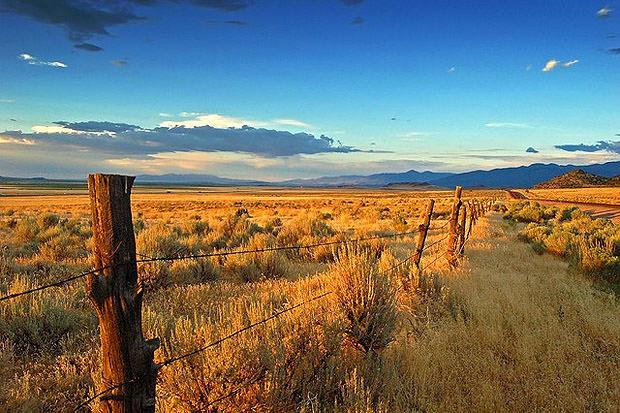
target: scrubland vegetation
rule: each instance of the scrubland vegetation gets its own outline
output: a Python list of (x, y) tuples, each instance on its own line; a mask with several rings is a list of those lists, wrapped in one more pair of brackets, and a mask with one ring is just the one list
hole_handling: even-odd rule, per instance
[[(143, 314), (145, 336), (163, 339), (156, 360), (190, 351), (316, 295), (332, 293), (197, 355), (161, 369), (158, 377), (158, 411), (363, 412), (578, 410), (612, 411), (620, 402), (620, 306), (615, 295), (593, 287), (588, 278), (568, 273), (564, 261), (536, 254), (524, 243), (516, 242), (516, 228), (495, 216), (476, 225), (462, 268), (450, 272), (443, 259), (419, 272), (407, 265), (386, 272), (413, 251), (414, 238), (406, 237), (308, 250), (281, 251), (140, 265), (139, 272), (147, 290)], [(347, 198), (227, 199), (205, 203), (137, 201), (134, 206), (137, 247), (140, 255), (151, 257), (309, 243), (415, 230), (425, 206), (424, 197), (403, 195), (379, 197), (361, 195)], [(101, 379), (98, 349), (97, 321), (80, 280), (62, 288), (29, 295), (0, 304), (0, 409), (7, 411), (68, 411), (94, 393), (93, 386)], [(0, 292), (17, 292), (89, 268), (90, 227), (86, 210), (80, 206), (46, 212), (46, 206), (4, 209), (0, 212)], [(449, 198), (439, 199), (434, 225), (441, 226), (448, 211)], [(443, 252), (441, 243), (426, 254), (422, 267)], [(557, 219), (542, 211), (537, 226)], [(440, 238), (439, 231), (432, 231), (428, 243)]]
[(510, 203), (504, 217), (508, 219), (528, 224), (519, 233), (521, 238), (531, 243), (534, 250), (540, 253), (545, 251), (562, 258), (566, 258), (575, 272), (592, 276), (614, 284), (620, 283), (620, 227), (605, 219), (593, 219), (576, 207), (559, 207), (544, 206), (532, 201), (523, 201)]

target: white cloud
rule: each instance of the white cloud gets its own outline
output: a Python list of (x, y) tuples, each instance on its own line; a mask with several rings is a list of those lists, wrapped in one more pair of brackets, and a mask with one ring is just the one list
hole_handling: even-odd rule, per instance
[(160, 115), (158, 116), (168, 118), (173, 116), (174, 115), (167, 113), (162, 113), (164, 112), (158, 114)]
[(528, 64), (525, 69), (526, 71), (530, 71), (532, 69), (532, 65), (530, 64)]
[(312, 126), (305, 122), (294, 119), (276, 119), (272, 121), (272, 122), (279, 125), (292, 126), (298, 127), (301, 128), (311, 129), (313, 127)]
[[(206, 126), (210, 126), (216, 128), (240, 128), (245, 125), (250, 126), (259, 126), (257, 122), (234, 117), (232, 117), (216, 114), (204, 114), (196, 116), (194, 119), (189, 120), (175, 121), (165, 121), (160, 124), (160, 126), (170, 128), (180, 126), (188, 128), (193, 128)], [(186, 112), (182, 112), (179, 116), (186, 118), (197, 115), (195, 114)]]
[(1, 135), (0, 133), (0, 144), (5, 144), (26, 145), (36, 145), (36, 143), (31, 140), (24, 138), (14, 138), (16, 137)]
[(113, 133), (105, 131), (105, 132), (98, 132), (76, 130), (59, 125), (35, 125), (30, 129), (36, 134), (62, 134), (85, 135), (90, 134), (99, 136), (104, 135), (112, 135)]
[(456, 72), (456, 67), (452, 66), (454, 67), (452, 67), (448, 69), (448, 73), (452, 73)]
[(13, 99), (0, 99), (0, 103), (6, 103), (6, 104), (10, 103), (14, 103), (16, 101)]
[(542, 70), (544, 72), (549, 72), (553, 70), (560, 65), (563, 67), (568, 68), (573, 66), (578, 63), (579, 63), (579, 59), (574, 59), (563, 63), (557, 60), (553, 59), (552, 59), (547, 62)]
[(64, 63), (57, 61), (45, 61), (41, 60), (34, 56), (27, 53), (23, 53), (18, 56), (19, 59), (24, 61), (31, 65), (42, 66), (47, 66), (61, 68), (66, 68), (69, 66)]
[(400, 140), (405, 141), (418, 141), (423, 137), (431, 135), (430, 133), (413, 131), (402, 135), (399, 135)]
[(597, 11), (597, 16), (603, 18), (608, 17), (611, 15), (612, 9), (611, 9), (607, 7), (603, 7)]
[(560, 62), (554, 59), (552, 59), (547, 62), (542, 70), (544, 72), (549, 72), (556, 68), (556, 67), (559, 63)]
[(193, 128), (206, 126), (210, 126), (216, 128), (240, 128), (244, 126), (249, 126), (257, 128), (263, 128), (283, 126), (290, 126), (296, 129), (312, 129), (312, 126), (305, 122), (296, 119), (286, 118), (282, 118), (264, 121), (260, 120), (254, 120), (235, 117), (217, 114), (204, 114), (193, 112), (183, 112), (178, 115), (183, 118), (189, 118), (194, 117), (193, 119), (185, 120), (172, 120), (161, 122), (160, 126), (169, 128), (181, 126), (188, 128)]
[(524, 123), (502, 122), (489, 122), (491, 123), (486, 123), (484, 126), (488, 128), (501, 128), (522, 129), (526, 129), (531, 128), (533, 127), (529, 125)]

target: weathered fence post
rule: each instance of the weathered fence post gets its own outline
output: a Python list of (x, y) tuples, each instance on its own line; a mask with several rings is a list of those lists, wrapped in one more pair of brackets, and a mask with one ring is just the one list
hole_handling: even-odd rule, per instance
[(459, 216), (459, 235), (457, 256), (461, 256), (464, 252), (465, 236), (466, 227), (467, 209), (465, 206), (462, 206), (460, 215)]
[(99, 397), (99, 410), (106, 413), (154, 412), (157, 369), (154, 363), (154, 351), (159, 347), (159, 340), (144, 340), (141, 315), (142, 291), (138, 284), (135, 240), (130, 203), (130, 198), (134, 177), (96, 174), (88, 176), (88, 182), (92, 216), (94, 268), (104, 268), (99, 273), (88, 276), (86, 280), (86, 292), (95, 308), (99, 322), (103, 379), (99, 391), (104, 393)]
[(467, 234), (466, 239), (470, 239), (469, 238), (471, 235), (472, 229), (476, 219), (473, 207), (470, 208), (469, 218), (469, 222)]
[(414, 262), (417, 268), (420, 268), (420, 263), (422, 256), (427, 235), (430, 225), (432, 215), (435, 201), (433, 199), (429, 199), (429, 200), (424, 218), (424, 223), (420, 224), (416, 250), (414, 257)]
[(462, 187), (458, 186), (455, 188), (454, 201), (452, 207), (450, 218), (449, 228), (449, 232), (448, 247), (446, 251), (446, 257), (449, 263), (452, 267), (456, 266), (457, 260), (455, 255), (458, 239), (458, 223), (459, 211), (462, 203), (461, 198), (462, 191)]

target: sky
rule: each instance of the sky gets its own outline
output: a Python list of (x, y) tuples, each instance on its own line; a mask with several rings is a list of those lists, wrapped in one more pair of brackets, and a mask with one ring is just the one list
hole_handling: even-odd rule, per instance
[(81, 178), (92, 172), (134, 174), (195, 173), (247, 179), (276, 180), (336, 175), (407, 171), (411, 169), (455, 172), (539, 163), (586, 164), (620, 160), (620, 1), (560, 0), (477, 1), (411, 0), (0, 0), (0, 175)]

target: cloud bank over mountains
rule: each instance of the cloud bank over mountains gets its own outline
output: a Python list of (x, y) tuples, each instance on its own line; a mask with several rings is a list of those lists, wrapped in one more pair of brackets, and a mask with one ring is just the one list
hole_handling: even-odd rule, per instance
[(6, 143), (20, 144), (26, 142), (30, 145), (51, 145), (96, 152), (108, 155), (117, 155), (143, 157), (166, 152), (240, 152), (254, 154), (266, 157), (276, 157), (306, 154), (362, 152), (360, 149), (340, 144), (330, 137), (323, 135), (317, 136), (304, 132), (293, 133), (288, 131), (253, 127), (245, 125), (238, 127), (216, 127), (205, 125), (191, 127), (182, 125), (164, 126), (145, 128), (131, 124), (102, 121), (70, 122), (58, 121), (49, 126), (35, 126), (32, 133), (25, 133), (21, 131), (7, 131), (0, 133), (0, 138)]

